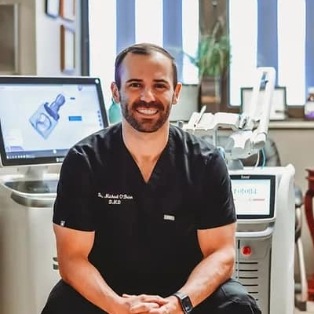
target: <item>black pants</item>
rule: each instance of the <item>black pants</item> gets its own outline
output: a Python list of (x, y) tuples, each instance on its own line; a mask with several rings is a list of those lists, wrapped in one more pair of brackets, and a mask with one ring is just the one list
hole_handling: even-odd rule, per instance
[[(255, 299), (251, 297), (240, 283), (231, 279), (219, 287), (214, 294), (213, 294), (207, 299), (196, 307), (192, 312), (194, 314), (261, 314), (261, 312), (256, 304)], [(41, 314), (103, 314), (106, 313), (85, 299), (71, 287), (61, 280), (52, 290), (49, 296), (46, 304)]]

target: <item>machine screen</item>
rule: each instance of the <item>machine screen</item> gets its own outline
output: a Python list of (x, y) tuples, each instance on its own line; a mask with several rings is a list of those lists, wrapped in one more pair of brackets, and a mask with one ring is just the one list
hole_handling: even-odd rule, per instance
[(0, 77), (0, 150), (2, 166), (12, 166), (61, 163), (70, 148), (77, 142), (90, 134), (108, 126), (105, 107), (99, 79), (87, 77), (44, 77), (12, 76), (8, 77)]
[(274, 210), (275, 188), (275, 176), (271, 175), (231, 175), (232, 189), (237, 216), (239, 219), (274, 218)]

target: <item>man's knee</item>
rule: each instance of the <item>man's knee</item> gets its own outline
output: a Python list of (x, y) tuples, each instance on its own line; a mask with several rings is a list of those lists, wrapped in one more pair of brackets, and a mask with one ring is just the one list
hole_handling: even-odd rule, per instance
[(222, 297), (223, 301), (218, 307), (219, 311), (216, 313), (233, 314), (260, 314), (261, 312), (258, 306), (256, 301), (239, 282), (231, 280), (227, 283), (221, 287), (222, 292), (224, 297)]
[(246, 290), (240, 283), (236, 281), (231, 279), (222, 285), (206, 300), (195, 309), (195, 314), (200, 314), (207, 313), (206, 311), (210, 310), (210, 313), (221, 314), (262, 314), (255, 300)]
[(107, 314), (99, 308), (94, 305), (84, 298), (77, 292), (71, 287), (61, 280), (55, 286), (52, 290), (42, 311), (41, 314), (79, 314), (77, 313), (86, 314)]

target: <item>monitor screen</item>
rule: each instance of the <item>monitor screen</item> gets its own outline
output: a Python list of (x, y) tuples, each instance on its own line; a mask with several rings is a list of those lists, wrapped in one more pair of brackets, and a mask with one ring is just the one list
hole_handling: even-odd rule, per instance
[(240, 219), (274, 218), (275, 185), (275, 175), (230, 175), (234, 200), (236, 211), (237, 217)]
[(99, 78), (81, 77), (46, 77), (12, 76), (8, 77), (0, 76), (0, 152), (2, 166), (13, 166), (36, 165), (61, 163), (70, 148), (77, 142), (90, 134), (108, 126), (106, 111)]
[(193, 113), (193, 112), (197, 112), (199, 111), (198, 98), (199, 89), (199, 85), (195, 84), (182, 84), (182, 86), (178, 101), (178, 103), (173, 105), (171, 109), (170, 117), (170, 121), (172, 122), (183, 121), (189, 121)]

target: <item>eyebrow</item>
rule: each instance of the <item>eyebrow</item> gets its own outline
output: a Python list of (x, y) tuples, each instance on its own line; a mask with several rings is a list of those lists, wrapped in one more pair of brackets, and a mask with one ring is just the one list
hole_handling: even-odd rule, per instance
[(133, 82), (141, 82), (144, 80), (132, 78), (128, 80), (127, 79), (126, 83)]
[[(154, 79), (153, 82), (158, 83), (164, 83), (168, 85), (169, 85), (169, 82), (167, 80), (161, 79)], [(128, 80), (127, 79), (126, 83), (135, 82), (143, 82), (143, 80), (142, 79), (138, 79), (132, 78)]]

